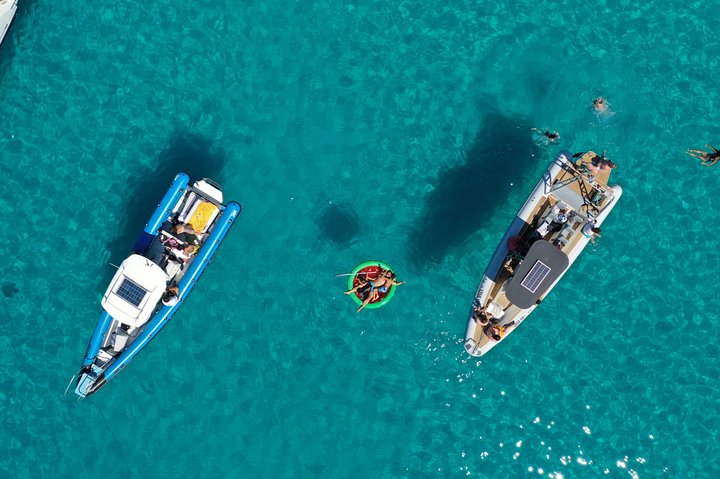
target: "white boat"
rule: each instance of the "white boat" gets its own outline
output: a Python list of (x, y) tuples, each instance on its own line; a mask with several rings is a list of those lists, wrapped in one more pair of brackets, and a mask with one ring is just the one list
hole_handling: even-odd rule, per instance
[(13, 20), (17, 7), (17, 0), (0, 0), (0, 44), (1, 44), (12, 20)]
[(487, 266), (483, 279), (476, 293), (468, 320), (464, 345), (467, 353), (473, 356), (481, 356), (508, 337), (544, 299), (592, 239), (591, 228), (600, 226), (614, 207), (622, 193), (622, 188), (617, 185), (607, 186), (614, 163), (592, 152), (573, 155), (565, 150), (556, 157), (510, 225)]

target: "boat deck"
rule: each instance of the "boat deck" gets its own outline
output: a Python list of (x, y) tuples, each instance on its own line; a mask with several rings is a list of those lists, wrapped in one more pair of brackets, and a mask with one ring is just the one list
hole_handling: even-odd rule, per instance
[[(600, 169), (592, 163), (601, 157), (590, 150), (571, 163), (563, 160), (560, 170), (548, 181), (549, 189), (524, 219), (525, 224), (516, 236), (523, 246), (515, 251), (508, 251), (501, 267), (497, 272), (490, 290), (480, 306), (491, 309), (500, 313), (500, 317), (495, 316), (494, 324), (506, 327), (504, 337), (520, 324), (514, 320), (525, 310), (511, 303), (505, 294), (505, 288), (522, 261), (529, 245), (537, 239), (543, 239), (553, 244), (569, 257), (584, 237), (581, 231), (584, 224), (599, 214), (613, 199), (612, 190), (607, 187), (612, 168)], [(487, 335), (492, 326), (483, 327), (477, 326), (472, 337), (478, 349), (484, 350), (489, 342), (494, 342)], [(557, 212), (561, 207), (568, 216), (567, 222), (559, 229), (550, 227), (557, 218)], [(544, 299), (548, 291), (539, 298), (538, 303)]]

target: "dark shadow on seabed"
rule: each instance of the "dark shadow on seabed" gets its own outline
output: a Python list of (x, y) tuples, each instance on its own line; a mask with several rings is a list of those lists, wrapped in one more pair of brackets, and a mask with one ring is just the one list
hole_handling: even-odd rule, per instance
[[(527, 181), (525, 173), (538, 156), (539, 148), (532, 140), (530, 132), (531, 125), (524, 119), (508, 117), (496, 112), (485, 115), (482, 126), (466, 156), (466, 162), (440, 173), (434, 190), (428, 195), (424, 213), (410, 235), (409, 242), (410, 259), (415, 265), (422, 266), (439, 263), (451, 249), (464, 243), (468, 237), (483, 227), (484, 223), (494, 211), (505, 203), (512, 188), (523, 188)], [(503, 232), (498, 232), (499, 239)]]
[(359, 216), (351, 204), (330, 204), (321, 211), (316, 221), (321, 236), (340, 246), (347, 246), (353, 241), (359, 230)]
[[(110, 262), (117, 265), (129, 255), (136, 241), (156, 207), (171, 184), (177, 173), (184, 172), (188, 174), (191, 182), (207, 177), (222, 183), (219, 176), (225, 163), (225, 153), (213, 147), (210, 140), (200, 135), (181, 131), (173, 133), (168, 148), (160, 153), (157, 165), (154, 169), (140, 168), (129, 179), (125, 193), (127, 200), (125, 212), (117, 226), (115, 239), (111, 241), (108, 247), (110, 254)], [(115, 272), (115, 268), (108, 268), (103, 277), (99, 287), (104, 291)]]

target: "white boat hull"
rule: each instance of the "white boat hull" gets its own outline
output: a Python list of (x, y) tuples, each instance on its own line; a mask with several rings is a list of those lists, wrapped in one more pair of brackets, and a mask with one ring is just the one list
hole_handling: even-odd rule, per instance
[[(512, 222), (495, 251), (486, 269), (482, 280), (476, 292), (466, 328), (465, 341), (466, 352), (472, 356), (481, 356), (505, 339), (527, 318), (561, 279), (590, 241), (589, 238), (576, 231), (572, 240), (572, 246), (562, 250), (567, 257), (568, 265), (540, 296), (535, 304), (525, 308), (511, 304), (504, 309), (499, 318), (495, 318), (493, 322), (499, 326), (507, 326), (502, 337), (498, 341), (490, 339), (481, 331), (488, 326), (481, 326), (476, 320), (473, 314), (473, 309), (480, 306), (486, 307), (494, 301), (492, 295), (498, 296), (499, 285), (510, 281), (502, 272), (510, 251), (508, 245), (509, 240), (527, 230), (529, 225), (534, 223), (540, 205), (556, 199), (549, 200), (558, 189), (553, 189), (557, 183), (557, 178), (565, 167), (562, 161), (570, 161), (569, 157), (562, 160), (562, 152), (542, 177)], [(605, 188), (609, 199), (602, 209), (592, 216), (596, 226), (600, 226), (613, 208), (622, 194), (622, 187), (615, 185)], [(583, 222), (589, 221), (588, 217), (582, 217)], [(575, 212), (578, 218), (582, 216), (579, 212)]]
[(0, 44), (1, 44), (7, 32), (16, 12), (17, 8), (17, 0), (0, 0)]

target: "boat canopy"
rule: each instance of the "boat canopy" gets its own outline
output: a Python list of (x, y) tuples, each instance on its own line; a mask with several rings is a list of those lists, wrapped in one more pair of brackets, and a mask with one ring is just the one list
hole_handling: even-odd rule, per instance
[(532, 245), (524, 259), (520, 264), (506, 288), (506, 295), (509, 301), (523, 309), (529, 308), (536, 303), (564, 272), (569, 266), (569, 259), (566, 254), (546, 240), (537, 240)]
[(102, 299), (102, 306), (114, 319), (133, 327), (139, 327), (148, 320), (166, 290), (168, 277), (163, 269), (148, 259), (140, 255), (133, 254), (121, 264), (111, 282)]

